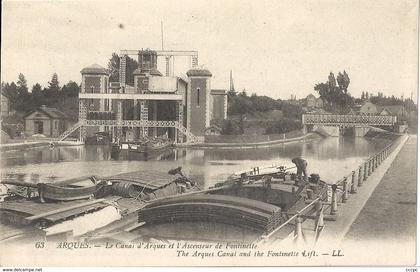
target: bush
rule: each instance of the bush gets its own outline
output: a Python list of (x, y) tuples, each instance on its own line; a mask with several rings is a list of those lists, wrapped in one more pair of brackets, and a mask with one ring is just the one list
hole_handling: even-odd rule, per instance
[(220, 132), (224, 135), (241, 135), (243, 132), (243, 130), (239, 121), (233, 120), (223, 120), (222, 125), (222, 132)]
[(265, 134), (279, 134), (302, 129), (302, 123), (299, 121), (286, 118), (283, 119), (278, 121), (267, 122), (265, 125), (266, 131), (265, 129)]

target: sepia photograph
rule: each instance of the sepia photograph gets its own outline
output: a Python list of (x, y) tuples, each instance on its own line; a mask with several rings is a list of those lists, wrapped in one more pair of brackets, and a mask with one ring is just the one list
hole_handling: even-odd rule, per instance
[(49, 267), (203, 267), (322, 267), (326, 266), (401, 267), (407, 272), (417, 272), (417, 174), (419, 2), (414, 0), (268, 0), (86, 1), (2, 0), (1, 33), (0, 264), (4, 271), (27, 267), (37, 272)]

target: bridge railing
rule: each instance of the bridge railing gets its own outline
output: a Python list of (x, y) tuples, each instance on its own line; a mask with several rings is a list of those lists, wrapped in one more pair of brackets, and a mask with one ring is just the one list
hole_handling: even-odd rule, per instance
[[(393, 141), (378, 152), (364, 161), (346, 176), (336, 182), (329, 185), (331, 189), (331, 194), (327, 202), (323, 201), (320, 196), (314, 196), (309, 190), (306, 198), (308, 204), (302, 209), (293, 215), (273, 231), (258, 238), (254, 243), (258, 244), (265, 243), (283, 228), (289, 225), (294, 225), (294, 230), (293, 241), (300, 244), (307, 241), (302, 237), (306, 237), (303, 232), (302, 223), (304, 219), (310, 219), (315, 220), (313, 229), (314, 235), (314, 243), (317, 243), (324, 226), (324, 221), (335, 221), (338, 210), (338, 203), (346, 203), (352, 194), (356, 194), (357, 192), (373, 173), (385, 160), (394, 150), (397, 146), (396, 141)], [(310, 209), (315, 209), (315, 215), (304, 215), (303, 212)]]
[(335, 125), (392, 125), (396, 123), (396, 116), (386, 115), (349, 115), (327, 114), (302, 114), (302, 123), (305, 124)]

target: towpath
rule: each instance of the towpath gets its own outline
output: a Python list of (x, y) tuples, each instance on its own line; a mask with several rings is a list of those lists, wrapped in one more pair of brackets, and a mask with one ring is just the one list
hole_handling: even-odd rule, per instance
[(416, 193), (417, 145), (417, 135), (412, 135), (405, 144), (376, 188), (360, 213), (351, 226), (349, 232), (345, 235), (345, 240), (364, 240), (373, 238), (381, 240), (388, 239), (392, 237), (405, 240), (409, 239), (415, 242), (416, 228)]

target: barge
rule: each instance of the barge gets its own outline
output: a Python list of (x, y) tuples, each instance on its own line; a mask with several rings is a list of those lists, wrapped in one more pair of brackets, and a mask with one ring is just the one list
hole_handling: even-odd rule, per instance
[(114, 143), (112, 146), (112, 158), (116, 159), (139, 160), (149, 160), (157, 157), (165, 152), (169, 151), (174, 147), (172, 143), (167, 140), (158, 139), (154, 140), (135, 142), (126, 142)]
[[(29, 194), (25, 197), (21, 195), (12, 195), (0, 204), (1, 223), (11, 230), (15, 226), (16, 233), (0, 239), (4, 241), (28, 239), (35, 237), (33, 233), (39, 233), (47, 240), (58, 236), (62, 239), (83, 239), (93, 241), (99, 241), (121, 239), (148, 241), (159, 240), (206, 240), (213, 241), (219, 239), (241, 241), (266, 235), (288, 220), (291, 214), (301, 210), (311, 199), (318, 198), (326, 201), (328, 186), (316, 175), (312, 175), (307, 182), (295, 182), (293, 173), (288, 172), (286, 167), (276, 167), (277, 170), (258, 175), (248, 175), (246, 171), (238, 176), (234, 175), (226, 181), (204, 190), (199, 187), (198, 183), (184, 176), (180, 167), (164, 174), (152, 171), (140, 171), (115, 175), (110, 177), (85, 179), (85, 183), (95, 181), (95, 191), (86, 199), (65, 200), (50, 196), (43, 204), (39, 194)], [(93, 221), (97, 221), (96, 226), (81, 231), (74, 226), (85, 225), (82, 220), (88, 221), (91, 226)], [(313, 207), (305, 210), (304, 215), (312, 216), (315, 212)], [(67, 186), (73, 182), (65, 181), (54, 186)], [(247, 238), (243, 235), (236, 235), (242, 231), (252, 234)], [(40, 194), (45, 185), (36, 185)], [(209, 235), (216, 230), (220, 231), (216, 237)], [(283, 235), (285, 237), (291, 232), (286, 230)], [(90, 183), (86, 188), (92, 188)]]

